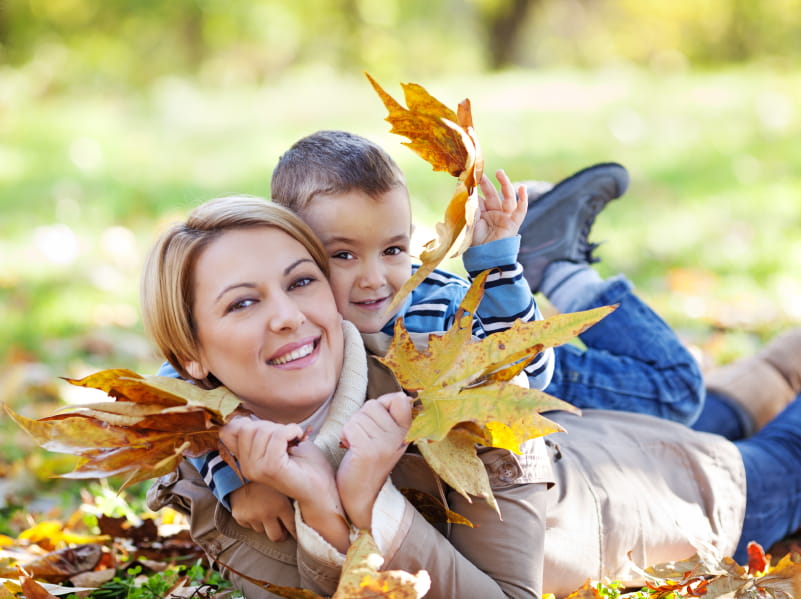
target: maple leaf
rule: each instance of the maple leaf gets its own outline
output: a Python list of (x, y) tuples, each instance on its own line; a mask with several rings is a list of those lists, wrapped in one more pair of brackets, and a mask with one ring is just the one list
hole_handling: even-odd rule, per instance
[(430, 585), (429, 574), (424, 570), (414, 574), (399, 570), (378, 571), (384, 560), (369, 532), (362, 530), (348, 550), (341, 577), (336, 591), (331, 599), (367, 599), (371, 598), (418, 599), (428, 592)]
[(65, 478), (98, 478), (124, 474), (129, 475), (121, 488), (171, 472), (184, 456), (198, 456), (215, 449), (238, 472), (238, 467), (230, 454), (219, 440), (218, 430), (239, 406), (239, 400), (225, 387), (205, 390), (180, 379), (154, 376), (144, 377), (127, 369), (110, 369), (95, 373), (81, 379), (66, 379), (70, 384), (101, 390), (117, 400), (65, 407), (53, 415), (35, 420), (26, 418), (5, 407), (11, 418), (42, 447), (50, 451), (79, 456), (80, 460), (72, 471), (61, 476)]
[(458, 104), (457, 111), (453, 111), (431, 95), (420, 85), (411, 83), (401, 84), (408, 109), (404, 107), (388, 94), (369, 74), (364, 73), (383, 102), (389, 113), (385, 119), (392, 125), (390, 132), (409, 138), (404, 144), (432, 165), (434, 171), (445, 171), (457, 178), (456, 188), (445, 210), (444, 221), (436, 224), (437, 238), (426, 243), (419, 257), (422, 263), (418, 269), (397, 292), (384, 313), (391, 313), (409, 293), (436, 268), (447, 255), (458, 256), (469, 246), (478, 206), (477, 186), (483, 175), (483, 156), (473, 126), (470, 102), (467, 98)]
[(471, 495), (484, 497), (497, 509), (484, 468), (475, 451), (475, 444), (504, 448), (520, 453), (521, 444), (530, 439), (563, 430), (559, 425), (542, 416), (541, 412), (563, 410), (580, 413), (576, 407), (539, 390), (526, 388), (510, 383), (543, 349), (565, 343), (614, 310), (617, 306), (606, 306), (582, 312), (555, 315), (547, 319), (529, 322), (516, 321), (507, 331), (494, 333), (479, 341), (472, 338), (473, 315), (483, 294), (484, 283), (490, 271), (485, 271), (476, 276), (461, 304), (451, 328), (443, 334), (430, 333), (426, 350), (417, 350), (401, 318), (397, 320), (392, 344), (380, 361), (389, 368), (406, 391), (414, 393), (422, 407), (415, 415), (406, 437), (406, 442), (414, 442), (429, 464), (443, 479), (469, 500)]

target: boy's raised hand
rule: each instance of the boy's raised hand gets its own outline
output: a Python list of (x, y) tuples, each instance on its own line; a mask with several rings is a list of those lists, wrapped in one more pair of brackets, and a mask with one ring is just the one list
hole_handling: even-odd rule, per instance
[(479, 217), (476, 222), (473, 233), (472, 246), (481, 245), (493, 241), (517, 235), (526, 214), (528, 205), (526, 188), (521, 183), (516, 190), (511, 181), (503, 170), (498, 170), (495, 175), (500, 185), (500, 195), (487, 175), (483, 175), (480, 184), (481, 194), (479, 194)]
[(255, 482), (248, 482), (243, 486), (233, 491), (229, 498), (232, 515), (236, 522), (242, 526), (267, 535), (272, 542), (280, 542), (286, 540), (288, 533), (296, 538), (294, 511), (290, 499), (267, 485)]

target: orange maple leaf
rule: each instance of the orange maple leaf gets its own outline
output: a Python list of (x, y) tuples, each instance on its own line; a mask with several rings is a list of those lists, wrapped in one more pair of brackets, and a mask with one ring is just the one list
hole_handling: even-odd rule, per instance
[(436, 268), (449, 253), (454, 256), (461, 254), (470, 244), (478, 206), (477, 186), (483, 175), (483, 156), (474, 130), (469, 99), (462, 100), (455, 112), (429, 94), (421, 85), (411, 83), (402, 85), (408, 109), (404, 107), (382, 89), (369, 74), (365, 74), (390, 113), (386, 119), (392, 126), (390, 132), (407, 137), (410, 141), (403, 143), (432, 165), (434, 171), (446, 171), (458, 179), (455, 192), (445, 210), (444, 221), (436, 224), (437, 238), (426, 243), (419, 257), (422, 263), (416, 272), (398, 291), (385, 312), (391, 313), (410, 292)]

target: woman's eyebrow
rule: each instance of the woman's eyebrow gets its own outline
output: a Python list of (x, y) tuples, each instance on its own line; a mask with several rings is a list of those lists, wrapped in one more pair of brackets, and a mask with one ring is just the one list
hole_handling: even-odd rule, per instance
[(217, 297), (215, 298), (215, 302), (219, 301), (226, 293), (234, 289), (242, 287), (245, 288), (254, 288), (256, 287), (255, 283), (245, 282), (235, 283), (228, 286), (221, 290)]
[(298, 266), (303, 263), (308, 262), (315, 264), (313, 260), (309, 258), (301, 258), (292, 263), (284, 269), (283, 274), (286, 276), (294, 269)]
[[(237, 282), (222, 289), (215, 299), (215, 301), (219, 301), (226, 293), (234, 289), (242, 287), (243, 288), (255, 288), (257, 283), (247, 282)], [(292, 263), (284, 269), (283, 274), (285, 276), (289, 274), (293, 270), (300, 265), (307, 262), (315, 264), (313, 260), (309, 258), (301, 258)]]

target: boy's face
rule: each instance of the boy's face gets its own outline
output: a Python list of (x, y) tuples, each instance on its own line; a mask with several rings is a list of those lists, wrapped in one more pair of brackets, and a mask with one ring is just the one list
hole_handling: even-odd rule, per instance
[(394, 314), (383, 314), (392, 297), (411, 274), (411, 260), (409, 252), (411, 229), (411, 212), (406, 187), (399, 186), (375, 198), (356, 190), (341, 194), (316, 196), (303, 212), (302, 217), (322, 241), (330, 259), (330, 280), (338, 309), (344, 318), (350, 321), (363, 333), (378, 332)]

